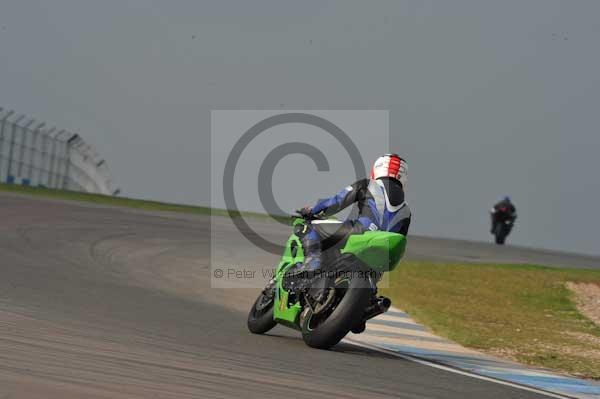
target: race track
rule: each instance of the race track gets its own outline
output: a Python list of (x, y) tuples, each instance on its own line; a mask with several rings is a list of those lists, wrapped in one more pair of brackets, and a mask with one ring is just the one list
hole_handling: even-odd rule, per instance
[[(254, 247), (242, 238), (226, 218), (214, 219), (211, 231), (209, 217), (165, 214), (32, 198), (0, 193), (0, 398), (226, 398), (237, 397), (376, 398), (391, 397), (416, 398), (537, 398), (541, 395), (444, 371), (347, 344), (341, 344), (330, 352), (307, 348), (297, 333), (277, 326), (268, 337), (248, 334), (245, 324), (247, 311), (257, 294), (258, 289), (210, 289), (210, 237), (213, 241), (213, 258), (227, 263), (236, 261), (241, 253), (255, 263), (273, 265), (278, 258)], [(598, 259), (511, 248), (503, 252), (490, 245), (414, 238), (409, 255), (414, 258), (485, 261), (495, 260), (599, 267)], [(285, 227), (263, 222), (262, 230), (275, 242), (283, 242), (289, 231)]]

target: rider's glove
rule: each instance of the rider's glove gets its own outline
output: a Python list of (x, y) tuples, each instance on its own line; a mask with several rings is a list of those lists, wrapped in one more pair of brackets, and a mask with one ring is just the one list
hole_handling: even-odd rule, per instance
[(304, 218), (309, 218), (313, 216), (312, 209), (312, 207), (306, 206), (301, 209), (300, 210), (300, 215)]

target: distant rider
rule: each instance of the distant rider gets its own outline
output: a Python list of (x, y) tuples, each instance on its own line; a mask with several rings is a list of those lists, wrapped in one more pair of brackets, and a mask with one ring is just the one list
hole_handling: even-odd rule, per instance
[(513, 224), (517, 217), (516, 209), (509, 196), (505, 196), (503, 199), (493, 206), (494, 207), (490, 210), (491, 220), (491, 231), (493, 235), (495, 227), (498, 223), (504, 223), (508, 221)]
[(304, 232), (302, 239), (305, 257), (305, 261), (294, 273), (312, 271), (320, 267), (321, 262), (322, 242), (335, 235), (341, 240), (352, 234), (358, 234), (368, 231), (387, 231), (407, 235), (411, 220), (411, 211), (405, 200), (405, 191), (407, 179), (407, 169), (406, 160), (395, 154), (386, 154), (375, 161), (371, 170), (369, 178), (360, 180), (342, 190), (336, 195), (330, 198), (319, 200), (313, 207), (306, 207), (301, 210), (301, 214), (306, 217), (310, 217), (314, 215), (321, 217), (328, 217), (335, 214), (351, 205), (356, 203), (358, 212), (342, 223), (320, 223), (308, 224), (308, 231)]

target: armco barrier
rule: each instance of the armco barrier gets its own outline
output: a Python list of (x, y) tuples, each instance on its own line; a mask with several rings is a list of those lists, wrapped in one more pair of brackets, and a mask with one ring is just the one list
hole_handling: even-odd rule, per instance
[(0, 182), (59, 189), (63, 189), (110, 195), (116, 195), (119, 191), (113, 184), (105, 161), (77, 134), (54, 128), (46, 128), (46, 124), (37, 122), (22, 115), (16, 115), (14, 111), (10, 111), (0, 108)]

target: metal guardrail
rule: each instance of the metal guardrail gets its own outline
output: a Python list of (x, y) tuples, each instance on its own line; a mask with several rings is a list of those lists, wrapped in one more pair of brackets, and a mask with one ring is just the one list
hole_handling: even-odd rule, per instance
[(39, 122), (35, 120), (0, 107), (0, 182), (95, 193), (110, 195), (116, 195), (121, 191), (114, 187), (106, 163), (92, 147), (77, 134), (63, 129), (59, 131), (56, 127), (46, 128), (46, 122)]

